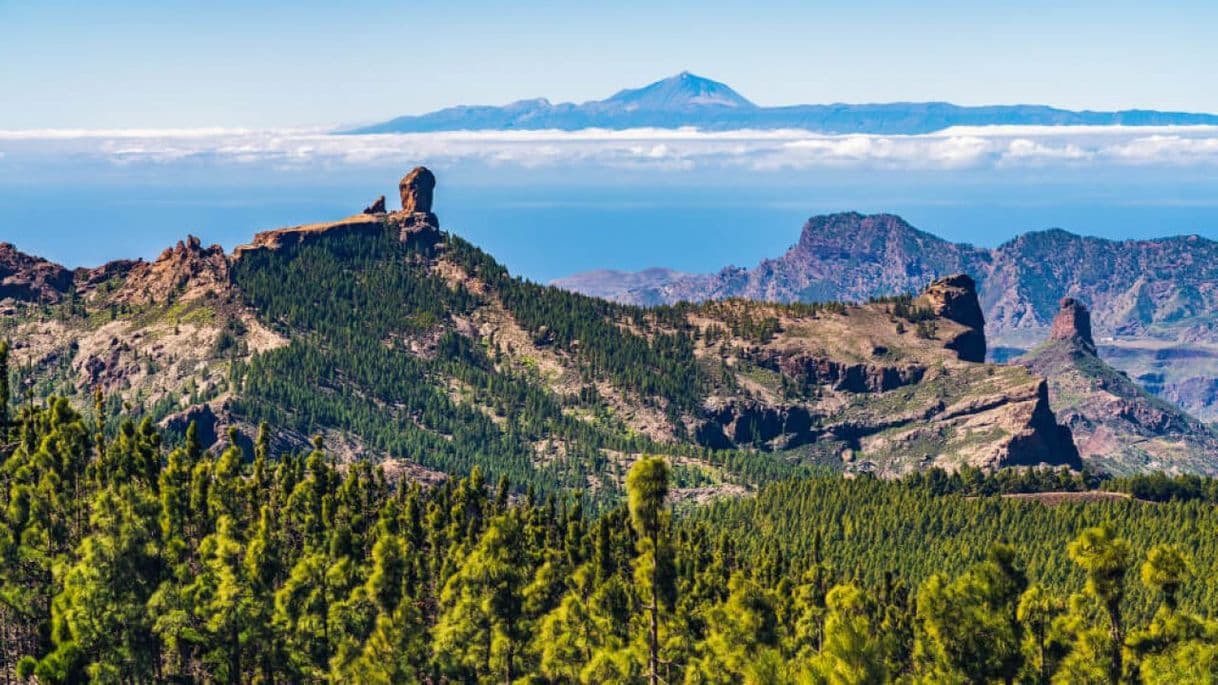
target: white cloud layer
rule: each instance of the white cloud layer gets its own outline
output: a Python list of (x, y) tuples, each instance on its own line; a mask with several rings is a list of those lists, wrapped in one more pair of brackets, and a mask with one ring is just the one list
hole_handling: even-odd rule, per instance
[(1218, 166), (1218, 127), (994, 127), (956, 127), (932, 134), (903, 136), (818, 134), (800, 130), (707, 132), (690, 129), (671, 130), (497, 131), (342, 136), (315, 129), (271, 130), (229, 129), (49, 130), (0, 130), (0, 167), (22, 163), (100, 162), (122, 167), (190, 163), (210, 165), (264, 165), (282, 169), (320, 165), (357, 167), (396, 163), (403, 159), (426, 160), (430, 163), (466, 161), (496, 166), (555, 167), (574, 164), (626, 169), (740, 168), (761, 171), (775, 171), (841, 167), (914, 170), (1086, 166)]

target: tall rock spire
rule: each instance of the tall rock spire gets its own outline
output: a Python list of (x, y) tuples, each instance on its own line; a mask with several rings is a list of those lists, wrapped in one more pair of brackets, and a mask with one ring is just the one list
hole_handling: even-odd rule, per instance
[(1089, 310), (1080, 302), (1069, 296), (1061, 300), (1059, 310), (1052, 323), (1050, 339), (1069, 341), (1077, 344), (1085, 350), (1094, 354), (1097, 350), (1093, 338)]

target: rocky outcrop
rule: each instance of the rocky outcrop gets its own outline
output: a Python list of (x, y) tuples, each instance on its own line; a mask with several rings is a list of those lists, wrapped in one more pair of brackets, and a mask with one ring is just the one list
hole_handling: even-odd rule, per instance
[(408, 214), (421, 213), (428, 213), (432, 212), (433, 194), (436, 184), (435, 175), (425, 167), (420, 166), (413, 169), (404, 176), (399, 183), (399, 188), (402, 207), (402, 211)]
[(882, 414), (845, 418), (831, 413), (821, 413), (799, 405), (770, 405), (754, 400), (711, 401), (704, 407), (705, 417), (695, 428), (694, 437), (698, 444), (713, 449), (752, 447), (779, 450), (807, 448), (842, 459), (847, 471), (867, 471), (894, 476), (933, 465), (950, 471), (966, 465), (987, 470), (1009, 467), (1048, 465), (1081, 468), (1082, 462), (1069, 427), (1059, 424), (1050, 406), (1047, 385), (1042, 379), (1029, 379), (1021, 384), (967, 397), (947, 405), (936, 400), (922, 406), (914, 401)]
[(196, 437), (202, 447), (206, 449), (213, 446), (224, 432), (224, 426), (211, 404), (197, 404), (165, 417), (160, 423), (161, 427), (170, 433), (179, 436), (184, 436), (192, 423), (196, 426)]
[(73, 286), (73, 273), (60, 265), (21, 252), (11, 243), (0, 243), (0, 300), (8, 298), (24, 301), (54, 303), (60, 301)]
[(783, 449), (794, 448), (814, 441), (820, 433), (812, 429), (819, 417), (814, 417), (807, 408), (798, 406), (771, 406), (755, 401), (730, 401), (726, 402), (710, 402), (705, 409), (706, 417), (696, 428), (694, 437), (698, 443), (712, 449), (727, 449), (737, 446), (770, 445)]
[(402, 178), (399, 185), (402, 209), (390, 215), (387, 223), (398, 232), (398, 238), (404, 242), (420, 235), (431, 235), (438, 231), (440, 225), (437, 217), (432, 211), (433, 196), (436, 180), (432, 172), (425, 167), (420, 166), (413, 169)]
[(802, 384), (827, 386), (833, 390), (857, 393), (879, 393), (920, 382), (926, 371), (925, 366), (915, 363), (892, 365), (873, 363), (851, 363), (835, 360), (821, 355), (809, 354), (799, 350), (781, 350), (760, 356), (757, 360), (761, 366), (779, 371), (788, 378)]
[(1051, 407), (1047, 384), (1043, 379), (1035, 384), (1034, 397), (1026, 398), (1021, 408), (1007, 414), (1005, 418), (1014, 419), (1004, 429), (1010, 432), (1011, 436), (1005, 447), (998, 452), (992, 466), (1033, 466), (1043, 464), (1064, 464), (1074, 468), (1081, 468), (1082, 462), (1070, 428), (1060, 424)]
[(364, 209), (362, 213), (365, 214), (382, 214), (386, 213), (386, 199), (384, 195), (381, 195), (376, 201)]
[(199, 238), (189, 235), (185, 241), (180, 241), (173, 247), (167, 249), (153, 262), (140, 262), (130, 268), (122, 285), (115, 294), (114, 301), (131, 304), (166, 304), (176, 301), (189, 301), (220, 294), (230, 288), (229, 262), (221, 246), (215, 245), (204, 248)]
[(966, 274), (956, 274), (933, 281), (918, 299), (918, 304), (929, 308), (934, 314), (964, 326), (965, 330), (947, 341), (946, 347), (957, 352), (961, 360), (984, 363), (986, 354), (986, 343), (984, 329), (985, 321), (978, 298), (974, 280)]
[(431, 212), (434, 188), (436, 183), (434, 175), (424, 167), (417, 167), (401, 179), (399, 186), (403, 210), (386, 213), (384, 196), (358, 214), (338, 221), (303, 225), (262, 232), (255, 235), (252, 242), (235, 248), (233, 258), (238, 259), (247, 254), (261, 250), (281, 250), (298, 246), (331, 235), (352, 233), (371, 236), (379, 235), (388, 230), (395, 234), (401, 242), (418, 241), (434, 243), (438, 241), (440, 224), (437, 216)]
[(1053, 320), (1050, 333), (1050, 339), (1071, 342), (1094, 354), (1097, 350), (1092, 335), (1090, 313), (1084, 305), (1073, 298), (1068, 297), (1061, 300), (1059, 312)]
[(142, 262), (138, 260), (124, 260), (112, 261), (95, 268), (80, 268), (75, 271), (75, 281), (78, 294), (85, 294), (112, 280), (125, 278), (133, 268)]

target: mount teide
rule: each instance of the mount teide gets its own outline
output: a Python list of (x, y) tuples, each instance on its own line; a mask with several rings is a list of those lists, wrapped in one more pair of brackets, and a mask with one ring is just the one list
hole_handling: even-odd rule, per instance
[(856, 301), (917, 290), (934, 278), (954, 271), (972, 274), (977, 282), (993, 359), (1011, 359), (1045, 339), (1062, 297), (1074, 297), (1091, 305), (1100, 355), (1154, 392), (1206, 420), (1218, 420), (1218, 243), (1196, 236), (1119, 241), (1080, 236), (1058, 229), (1027, 233), (992, 250), (950, 242), (915, 228), (896, 216), (844, 213), (810, 218), (797, 243), (779, 258), (765, 260), (752, 269), (729, 267), (716, 274), (672, 275), (654, 269), (645, 280), (609, 272), (561, 279), (554, 284), (627, 302), (648, 305), (740, 297), (786, 302), (828, 300)]
[(686, 71), (641, 87), (625, 89), (605, 99), (579, 103), (551, 101), (545, 98), (524, 99), (504, 105), (461, 105), (423, 114), (410, 115), (346, 131), (352, 134), (374, 134), (474, 130), (577, 130), (595, 128), (620, 130), (644, 127), (671, 128), (692, 127), (704, 130), (797, 129), (828, 133), (921, 134), (958, 126), (1011, 125), (1094, 126), (1193, 125), (1218, 123), (1218, 115), (1144, 110), (1106, 112), (1065, 110), (1041, 105), (962, 106), (944, 102), (796, 104), (769, 107), (755, 104), (727, 85)]

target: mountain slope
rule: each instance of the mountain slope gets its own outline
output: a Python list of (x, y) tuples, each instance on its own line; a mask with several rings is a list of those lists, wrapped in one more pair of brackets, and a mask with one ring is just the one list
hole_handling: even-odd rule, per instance
[(14, 312), (0, 333), (15, 340), (15, 357), (33, 394), (66, 393), (84, 407), (95, 389), (177, 432), (194, 420), (210, 441), (251, 440), (261, 421), (276, 427), (275, 449), (305, 449), (315, 434), (343, 459), (372, 458), (412, 477), (431, 478), (481, 467), (488, 476), (546, 489), (577, 488), (608, 497), (619, 490), (625, 467), (642, 453), (666, 454), (678, 467), (678, 485), (700, 491), (735, 491), (815, 465), (892, 475), (931, 466), (995, 468), (1022, 464), (1079, 465), (1069, 432), (1056, 424), (1044, 382), (1022, 368), (988, 366), (975, 287), (968, 277), (943, 278), (918, 298), (859, 305), (790, 305), (737, 301), (645, 310), (522, 281), (475, 247), (441, 230), (430, 208), (434, 176), (418, 169), (401, 182), (403, 211), (385, 212), (381, 204), (345, 220), (263, 232), (229, 256), (190, 239), (150, 262), (79, 273), (67, 301), (53, 305), (9, 298)]
[(834, 133), (915, 134), (931, 132), (954, 126), (1015, 125), (1218, 125), (1218, 115), (1144, 110), (1128, 110), (1113, 112), (1073, 111), (1035, 105), (965, 107), (942, 102), (802, 105), (759, 107), (723, 83), (684, 72), (640, 88), (623, 90), (606, 99), (581, 103), (553, 103), (543, 98), (517, 101), (503, 106), (459, 106), (419, 115), (402, 116), (388, 121), (344, 131), (353, 134), (425, 132), (465, 130), (551, 129), (574, 130), (589, 128), (625, 129), (643, 127), (679, 128), (692, 127), (708, 130), (792, 128)]
[(992, 250), (952, 243), (916, 229), (895, 216), (846, 213), (810, 218), (803, 228), (798, 243), (777, 259), (765, 260), (752, 269), (731, 267), (712, 275), (695, 274), (646, 280), (633, 287), (633, 276), (602, 273), (591, 279), (578, 276), (554, 282), (558, 286), (578, 290), (589, 285), (619, 301), (650, 305), (744, 296), (783, 302), (836, 299), (852, 301), (916, 290), (925, 282), (948, 273), (967, 272), (976, 278), (994, 359), (1016, 357), (1045, 338), (1061, 297), (1074, 297), (1092, 303), (1101, 350), (1105, 357), (1160, 395), (1177, 402), (1205, 420), (1218, 420), (1218, 243), (1196, 236), (1120, 241), (1078, 236), (1059, 229), (1024, 234)]
[(1150, 470), (1178, 473), (1218, 474), (1218, 432), (1171, 404), (1150, 394), (1100, 359), (1091, 333), (1090, 314), (1082, 304), (1071, 298), (1061, 300), (1049, 340), (1017, 361), (1048, 382), (1051, 402), (1061, 419), (1070, 427), (1084, 459), (1102, 469), (1115, 474), (1127, 474)]

